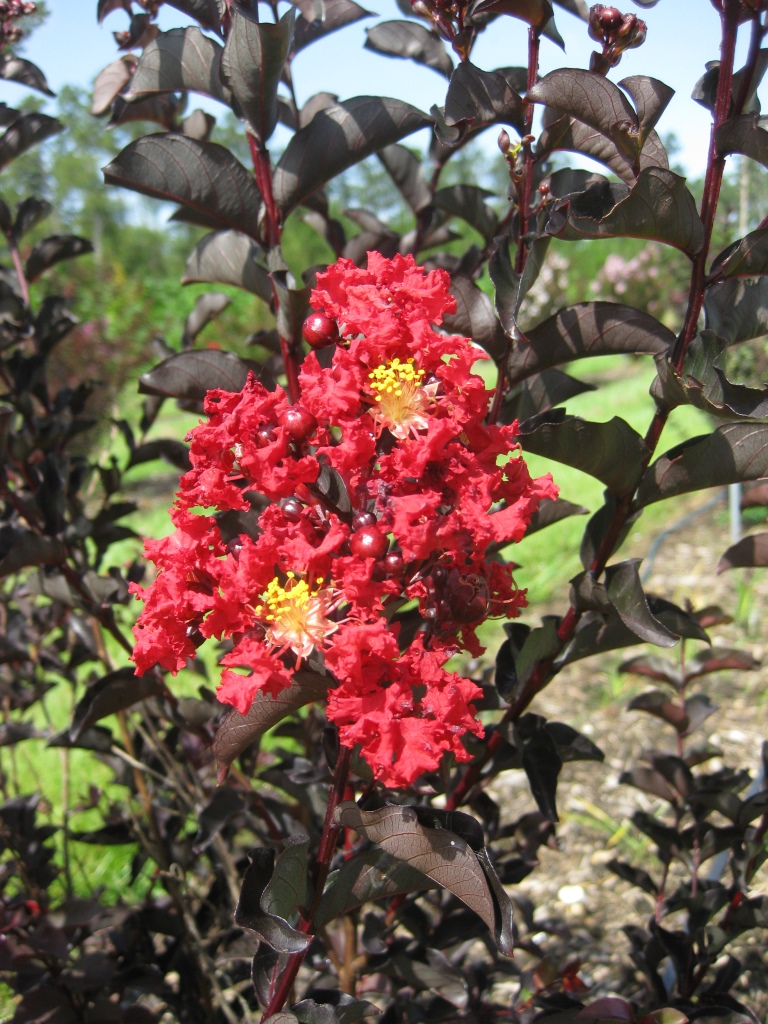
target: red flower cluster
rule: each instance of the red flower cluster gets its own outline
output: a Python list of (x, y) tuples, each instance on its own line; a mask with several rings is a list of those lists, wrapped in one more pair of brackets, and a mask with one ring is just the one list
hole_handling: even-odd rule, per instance
[[(462, 762), (470, 757), (460, 739), (466, 733), (483, 734), (471, 702), (481, 694), (475, 684), (444, 667), (457, 651), (481, 652), (474, 628), (490, 615), (516, 616), (525, 600), (508, 567), (484, 557), (488, 545), (520, 540), (540, 500), (557, 495), (550, 476), (533, 480), (515, 448), (516, 425), (484, 426), (489, 394), (471, 368), (481, 354), (468, 340), (434, 330), (454, 307), (447, 273), (420, 269), (409, 255), (389, 260), (370, 252), (366, 271), (343, 259), (319, 276), (311, 304), (337, 323), (341, 340), (325, 366), (312, 351), (301, 366), (301, 404), (291, 406), (282, 390), (268, 391), (253, 377), (240, 394), (211, 390), (204, 405), (208, 420), (190, 432), (192, 469), (183, 477), (172, 515), (177, 531), (167, 539), (145, 545), (159, 572), (149, 589), (133, 588), (146, 605), (136, 628), (135, 660), (139, 674), (156, 664), (176, 673), (204, 638), (231, 639), (217, 697), (245, 714), (258, 694), (276, 695), (291, 683), (294, 670), (306, 659), (322, 661), (337, 683), (328, 693), (327, 713), (347, 747), (357, 744), (379, 780), (390, 786), (406, 785), (437, 766), (446, 751)], [(408, 602), (418, 607), (422, 624), (409, 643), (397, 611)], [(253, 491), (270, 499), (255, 528), (232, 529), (237, 516), (254, 518)]]

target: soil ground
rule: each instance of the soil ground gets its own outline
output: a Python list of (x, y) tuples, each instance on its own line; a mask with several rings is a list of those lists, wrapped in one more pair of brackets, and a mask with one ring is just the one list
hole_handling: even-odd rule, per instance
[[(617, 877), (604, 866), (614, 857), (641, 864), (656, 878), (660, 868), (651, 843), (630, 824), (635, 810), (658, 811), (663, 802), (618, 781), (621, 772), (638, 763), (642, 750), (652, 746), (676, 752), (672, 728), (647, 714), (626, 709), (632, 695), (664, 685), (616, 671), (622, 660), (643, 651), (675, 658), (678, 648), (666, 652), (647, 646), (579, 662), (563, 671), (535, 701), (532, 710), (580, 729), (605, 752), (605, 761), (569, 763), (563, 767), (558, 788), (558, 848), (541, 850), (540, 865), (518, 888), (538, 908), (535, 920), (560, 915), (569, 927), (553, 948), (551, 939), (541, 943), (561, 966), (574, 957), (582, 960), (581, 977), (594, 987), (589, 998), (605, 994), (631, 995), (641, 987), (628, 956), (629, 944), (621, 929), (626, 924), (646, 925), (654, 907), (652, 898)], [(704, 513), (694, 516), (684, 527), (664, 537), (644, 585), (647, 593), (663, 596), (682, 606), (688, 599), (695, 609), (718, 603), (735, 621), (709, 630), (714, 644), (748, 650), (756, 659), (768, 661), (768, 570), (737, 569), (716, 576), (717, 561), (729, 544), (725, 505), (713, 507), (710, 499)], [(695, 738), (699, 743), (707, 739), (722, 751), (722, 756), (708, 762), (705, 771), (727, 766), (747, 769), (754, 778), (759, 768), (761, 745), (768, 737), (768, 663), (754, 672), (720, 672), (692, 685), (692, 692), (705, 692), (719, 709), (701, 726)], [(768, 1020), (768, 935), (754, 931), (745, 935), (734, 950), (745, 969), (734, 993), (763, 1020)], [(497, 797), (511, 802), (517, 816), (530, 798), (523, 773), (505, 773), (505, 781), (520, 774), (519, 791), (495, 792)], [(768, 894), (768, 864), (759, 873), (752, 894)], [(689, 654), (703, 645), (690, 641)]]

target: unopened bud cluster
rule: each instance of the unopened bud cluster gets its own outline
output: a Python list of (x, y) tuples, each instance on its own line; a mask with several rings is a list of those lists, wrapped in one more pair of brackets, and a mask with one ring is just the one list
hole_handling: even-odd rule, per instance
[(16, 24), (16, 20), (24, 16), (32, 14), (36, 11), (36, 4), (32, 2), (24, 2), (24, 0), (0, 0), (0, 48), (17, 42), (23, 37), (23, 30)]
[(623, 14), (615, 7), (595, 3), (590, 9), (589, 26), (589, 34), (591, 38), (602, 44), (602, 54), (593, 54), (592, 69), (604, 73), (618, 64), (624, 51), (642, 45), (647, 35), (646, 23), (633, 14)]

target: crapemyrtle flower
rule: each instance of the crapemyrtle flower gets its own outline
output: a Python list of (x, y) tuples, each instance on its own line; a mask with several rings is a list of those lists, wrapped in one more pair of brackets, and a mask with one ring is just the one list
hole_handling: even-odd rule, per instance
[[(151, 586), (131, 588), (145, 606), (137, 624), (134, 657), (138, 674), (157, 665), (177, 673), (205, 639), (228, 640), (217, 697), (245, 715), (255, 700), (278, 696), (305, 662), (331, 674), (326, 710), (345, 746), (357, 746), (382, 784), (406, 787), (450, 754), (459, 762), (470, 759), (462, 738), (484, 734), (473, 705), (481, 689), (445, 666), (457, 652), (481, 653), (475, 630), (489, 616), (515, 617), (527, 602), (509, 567), (486, 555), (489, 548), (520, 540), (541, 500), (558, 494), (550, 476), (531, 479), (516, 441), (517, 425), (485, 424), (491, 393), (472, 367), (483, 354), (467, 339), (440, 330), (444, 314), (456, 311), (446, 272), (418, 267), (411, 256), (384, 257), (372, 251), (365, 270), (344, 259), (319, 275), (311, 299), (314, 310), (337, 325), (339, 338), (330, 361), (310, 352), (301, 366), (299, 404), (291, 406), (283, 390), (267, 391), (252, 375), (241, 393), (209, 391), (204, 405), (207, 419), (190, 432), (192, 469), (182, 477), (172, 515), (177, 531), (164, 541), (147, 541), (146, 554), (159, 570)], [(222, 534), (219, 515), (253, 511), (253, 495), (262, 495), (257, 529), (233, 537)], [(404, 605), (418, 608), (420, 627), (405, 636), (397, 611)], [(332, 475), (345, 500), (333, 501), (322, 481)]]

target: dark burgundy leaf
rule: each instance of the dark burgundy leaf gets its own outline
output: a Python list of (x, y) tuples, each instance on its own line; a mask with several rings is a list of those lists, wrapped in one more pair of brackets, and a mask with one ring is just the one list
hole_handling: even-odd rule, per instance
[(303, 15), (297, 20), (294, 38), (294, 51), (298, 52), (315, 40), (361, 19), (372, 16), (370, 12), (351, 0), (293, 0)]
[[(553, 616), (544, 617), (542, 626), (533, 629), (523, 638), (514, 636), (510, 636), (509, 654), (514, 656), (514, 675), (516, 679), (514, 688), (504, 695), (511, 702), (515, 695), (519, 693), (528, 681), (538, 662), (554, 657), (560, 649), (561, 644), (557, 632), (558, 622)], [(523, 639), (523, 643), (516, 653), (516, 639)]]
[(498, 225), (498, 218), (494, 211), (484, 200), (493, 194), (477, 186), (462, 184), (441, 188), (433, 195), (433, 203), (435, 207), (464, 220), (479, 232), (487, 242), (492, 238)]
[(649, 874), (643, 870), (621, 861), (613, 860), (606, 864), (607, 868), (626, 881), (652, 896), (655, 900), (658, 892), (658, 888), (651, 878)]
[(668, 157), (659, 137), (655, 131), (650, 132), (638, 157), (634, 159), (630, 155), (619, 150), (611, 139), (587, 125), (564, 114), (554, 119), (547, 118), (545, 113), (545, 126), (537, 141), (536, 148), (537, 158), (542, 159), (551, 152), (563, 150), (581, 153), (602, 163), (628, 184), (632, 184), (641, 170), (650, 167), (668, 168)]
[(488, 13), (495, 15), (506, 14), (524, 21), (530, 25), (542, 30), (553, 17), (553, 7), (547, 0), (480, 0), (472, 9), (473, 15)]
[(429, 117), (409, 104), (398, 100), (369, 96), (360, 96), (318, 111), (310, 123), (294, 135), (279, 160), (275, 171), (273, 185), (276, 202), (285, 214), (340, 173), (370, 155), (432, 123)]
[(218, 32), (220, 27), (221, 15), (226, 8), (220, 0), (163, 0), (169, 5), (189, 15), (199, 22), (204, 27)]
[(0, 229), (3, 233), (8, 234), (11, 232), (13, 224), (13, 218), (10, 207), (8, 205), (4, 200), (0, 199)]
[(232, 21), (222, 60), (222, 73), (238, 102), (251, 132), (262, 142), (266, 142), (274, 130), (278, 120), (277, 90), (293, 38), (295, 11), (289, 9), (277, 23), (259, 21), (239, 7), (233, 6), (230, 10)]
[(653, 615), (641, 586), (638, 567), (640, 559), (631, 559), (606, 568), (606, 589), (609, 597), (625, 625), (645, 641), (664, 647), (674, 646), (681, 637), (670, 630)]
[(588, 738), (569, 725), (558, 722), (546, 722), (544, 728), (554, 742), (559, 756), (563, 763), (577, 761), (595, 761), (602, 762), (605, 757), (604, 753)]
[(110, 673), (91, 685), (76, 706), (70, 728), (70, 736), (75, 741), (91, 725), (110, 715), (127, 708), (143, 700), (163, 694), (165, 689), (162, 679), (153, 673), (137, 676), (133, 666), (127, 666)]
[(176, 201), (205, 217), (207, 223), (219, 228), (234, 228), (257, 238), (259, 233), (260, 196), (252, 176), (226, 148), (212, 143), (199, 142), (178, 134), (169, 133), (143, 137), (130, 144), (104, 169), (105, 181), (167, 201)]
[(667, 801), (674, 806), (680, 806), (679, 796), (674, 789), (658, 771), (645, 766), (636, 766), (627, 771), (622, 772), (619, 777), (619, 783), (631, 785), (640, 790)]
[(741, 540), (727, 549), (720, 559), (717, 569), (718, 574), (730, 569), (754, 566), (768, 566), (768, 533), (761, 533), (745, 537)]
[(573, 68), (560, 68), (544, 76), (526, 95), (526, 100), (544, 104), (578, 120), (607, 136), (619, 150), (634, 159), (639, 152), (643, 141), (636, 113), (624, 94), (614, 83), (596, 72)]
[(711, 331), (703, 330), (694, 339), (687, 352), (682, 374), (678, 374), (670, 363), (657, 357), (658, 376), (652, 384), (651, 393), (659, 406), (669, 409), (682, 404), (691, 404), (716, 417), (730, 419), (768, 417), (768, 387), (754, 388), (728, 381), (723, 368), (727, 356), (728, 342)]
[(762, 276), (754, 279), (733, 278), (711, 286), (706, 292), (705, 307), (708, 328), (731, 345), (768, 334), (768, 279)]
[(107, 823), (99, 828), (91, 830), (70, 831), (69, 836), (76, 841), (102, 846), (123, 845), (135, 843), (137, 838), (129, 824), (125, 822)]
[(182, 284), (205, 282), (233, 285), (251, 292), (269, 304), (272, 297), (272, 286), (267, 269), (257, 262), (264, 252), (251, 238), (239, 231), (229, 230), (207, 235), (199, 241), (188, 258)]
[(493, 358), (499, 360), (507, 348), (507, 341), (500, 323), (495, 315), (491, 301), (487, 295), (469, 278), (461, 276), (453, 276), (451, 283), (451, 290), (456, 300), (457, 306), (456, 313), (445, 316), (444, 323), (448, 330), (471, 338)]
[(709, 274), (720, 273), (726, 278), (739, 277), (750, 277), (768, 273), (768, 229), (760, 228), (746, 235), (740, 240), (727, 248), (714, 259)]
[(259, 372), (259, 364), (244, 360), (232, 353), (212, 349), (210, 350), (187, 351), (173, 355), (139, 378), (139, 393), (202, 401), (208, 390), (217, 388), (232, 392), (242, 392), (249, 372)]
[(386, 852), (426, 875), (454, 894), (480, 917), (494, 934), (500, 952), (506, 955), (511, 954), (511, 904), (501, 908), (496, 894), (492, 894), (483, 869), (471, 848), (457, 835), (445, 829), (434, 829), (420, 825), (415, 809), (405, 806), (388, 806), (376, 811), (362, 812), (355, 803), (343, 802), (336, 810), (336, 820), (344, 826), (353, 829), (382, 848)]
[(588, 509), (583, 506), (572, 503), (564, 499), (545, 499), (540, 505), (537, 511), (532, 517), (526, 530), (526, 537), (571, 515), (582, 515), (587, 513)]
[(95, 80), (92, 99), (91, 114), (95, 116), (99, 116), (107, 112), (115, 99), (129, 83), (137, 63), (137, 57), (133, 54), (126, 54), (102, 70)]
[(596, 390), (595, 386), (578, 380), (557, 369), (550, 369), (529, 378), (518, 385), (505, 396), (500, 417), (502, 422), (510, 422), (515, 419), (522, 421), (530, 419), (540, 413), (545, 412), (575, 396), (587, 392)]
[(441, 39), (423, 25), (409, 21), (398, 20), (378, 23), (373, 29), (366, 29), (366, 37), (365, 48), (384, 55), (409, 59), (429, 67), (450, 78), (453, 68), (453, 64)]
[(586, 1006), (578, 1015), (579, 1020), (587, 1024), (593, 1021), (619, 1022), (629, 1024), (635, 1024), (635, 1016), (631, 1004), (622, 998), (613, 996), (607, 996), (596, 1000)]
[(148, 121), (158, 124), (166, 131), (176, 131), (178, 127), (178, 119), (184, 108), (186, 101), (184, 94), (157, 94), (144, 99), (128, 103), (120, 95), (115, 99), (112, 114), (108, 123), (109, 127), (140, 121)]
[(704, 241), (704, 231), (693, 197), (686, 187), (684, 178), (660, 167), (643, 168), (634, 185), (596, 183), (581, 193), (577, 193), (553, 203), (545, 231), (568, 242), (584, 238), (615, 237), (630, 237), (657, 240), (678, 248), (692, 257), (698, 253)]
[(214, 319), (224, 311), (231, 303), (230, 297), (222, 293), (207, 293), (198, 297), (193, 309), (187, 318), (184, 329), (182, 343), (185, 348), (190, 347), (200, 332)]
[(64, 127), (57, 119), (41, 113), (30, 113), (21, 116), (9, 126), (0, 139), (0, 171), (17, 157), (39, 143), (61, 132)]
[(262, 691), (258, 693), (251, 708), (245, 716), (231, 709), (219, 726), (213, 741), (212, 750), (218, 766), (220, 779), (224, 777), (233, 761), (249, 746), (255, 742), (270, 728), (305, 705), (325, 698), (332, 679), (306, 670), (295, 672), (292, 685), (284, 689), (274, 698)]
[(97, 7), (97, 15), (98, 23), (101, 24), (107, 15), (116, 10), (124, 10), (130, 14), (130, 0), (98, 0)]
[(519, 439), (525, 451), (549, 458), (585, 472), (601, 481), (616, 495), (620, 496), (634, 489), (648, 451), (642, 437), (621, 418), (615, 417), (604, 423), (592, 423), (576, 417), (566, 416), (559, 410), (541, 414), (521, 424)]
[(569, 12), (585, 21), (589, 20), (589, 8), (584, 0), (555, 0), (555, 3)]
[(417, 213), (430, 205), (432, 193), (425, 178), (421, 161), (406, 147), (399, 144), (394, 144), (379, 151), (378, 156), (390, 176), (412, 210)]
[(184, 442), (173, 439), (156, 439), (137, 446), (131, 453), (130, 459), (127, 468), (159, 458), (163, 459), (183, 472), (187, 471), (190, 467), (189, 452), (188, 447)]
[(522, 303), (541, 273), (552, 237), (546, 235), (539, 235), (530, 243), (525, 266), (520, 276), (513, 268), (507, 240), (500, 240), (491, 255), (488, 266), (488, 271), (495, 288), (495, 308), (500, 321), (506, 333), (510, 338), (519, 339), (520, 335), (517, 325), (518, 316)]
[(667, 682), (677, 690), (682, 684), (682, 673), (677, 665), (656, 655), (642, 655), (627, 660), (621, 663), (618, 669), (619, 673), (629, 673), (650, 678), (659, 681)]
[(223, 47), (195, 26), (189, 26), (160, 33), (144, 50), (138, 61), (130, 86), (124, 96), (127, 101), (145, 98), (155, 93), (192, 91), (206, 95), (227, 105), (231, 104), (232, 94), (223, 81), (221, 76)]
[(628, 703), (627, 708), (631, 711), (643, 711), (658, 718), (672, 726), (680, 733), (684, 733), (688, 726), (688, 718), (679, 702), (675, 702), (669, 695), (661, 690), (649, 690), (644, 693), (640, 693)]
[(653, 129), (674, 95), (674, 90), (655, 78), (641, 76), (631, 76), (618, 83), (632, 98), (641, 130), (641, 147), (645, 140)]
[(314, 919), (315, 925), (320, 928), (332, 920), (365, 903), (386, 897), (438, 888), (438, 884), (422, 872), (380, 849), (372, 849), (352, 857), (344, 862), (339, 871), (330, 877)]
[(493, 124), (509, 124), (521, 135), (524, 130), (524, 108), (523, 101), (512, 80), (516, 77), (514, 69), (486, 72), (479, 69), (469, 62), (461, 62), (452, 75), (447, 93), (443, 118), (448, 133), (441, 133), (438, 124), (438, 133), (444, 145), (455, 146), (464, 140), (468, 133), (474, 133)]
[(52, 98), (56, 94), (51, 90), (43, 73), (36, 65), (26, 59), (8, 54), (0, 55), (0, 78), (15, 82), (36, 90)]
[(680, 445), (663, 455), (650, 466), (640, 486), (636, 503), (641, 507), (675, 495), (706, 488), (762, 478), (768, 474), (768, 424), (738, 422), (718, 427), (709, 435), (702, 435)]
[(717, 710), (717, 706), (713, 704), (705, 694), (696, 694), (685, 700), (685, 710), (688, 722), (685, 734), (689, 735), (695, 731), (707, 718)]
[(717, 148), (721, 155), (740, 153), (768, 167), (768, 118), (762, 117), (755, 113), (749, 113), (727, 119), (717, 130), (715, 137)]
[(93, 244), (87, 239), (72, 235), (58, 235), (49, 237), (38, 243), (34, 246), (26, 262), (25, 273), (28, 281), (32, 282), (38, 279), (50, 267), (63, 260), (94, 252)]
[(516, 745), (521, 751), (522, 766), (527, 776), (531, 790), (539, 810), (546, 820), (553, 822), (559, 821), (556, 804), (557, 779), (563, 763), (552, 735), (546, 728), (546, 722), (540, 715), (526, 714), (520, 721), (515, 732)]
[(0, 579), (17, 572), (24, 567), (63, 563), (67, 556), (67, 546), (61, 539), (38, 534), (28, 530), (7, 526), (0, 528)]
[(689, 659), (686, 664), (686, 676), (688, 680), (719, 671), (751, 671), (760, 668), (760, 662), (754, 658), (750, 652), (724, 647), (717, 646), (708, 648), (698, 652)]
[(576, 359), (590, 356), (623, 353), (666, 353), (674, 343), (674, 335), (666, 327), (649, 315), (631, 307), (605, 302), (592, 302), (566, 307), (527, 333), (527, 341), (515, 343), (507, 362), (507, 371), (510, 382), (515, 383), (543, 370)]
[(239, 899), (234, 916), (236, 924), (253, 931), (276, 952), (298, 953), (306, 950), (313, 937), (292, 927), (288, 920), (299, 908), (307, 905), (307, 857), (309, 836), (299, 835), (287, 840), (284, 850), (274, 863), (275, 850), (255, 849), (250, 856), (250, 863), (244, 876)]

